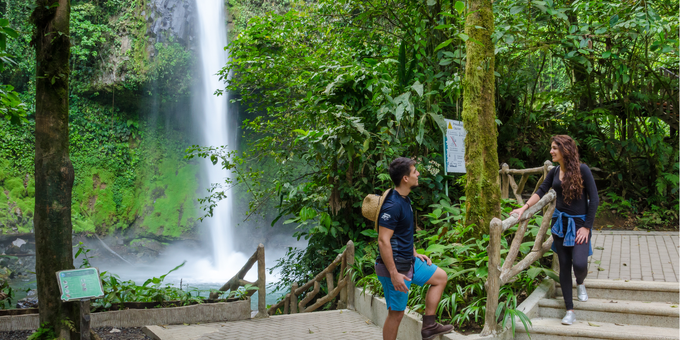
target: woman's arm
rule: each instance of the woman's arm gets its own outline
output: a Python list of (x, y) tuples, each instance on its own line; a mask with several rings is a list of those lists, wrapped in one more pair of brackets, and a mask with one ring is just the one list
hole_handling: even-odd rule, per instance
[(551, 188), (554, 177), (557, 167), (555, 167), (547, 173), (546, 178), (540, 186), (538, 190), (532, 195), (525, 205), (520, 208), (515, 209), (510, 212), (510, 214), (517, 214), (520, 219), (525, 210), (537, 203)]
[(589, 201), (587, 210), (585, 223), (584, 226), (590, 229), (593, 227), (594, 221), (599, 204), (599, 197), (594, 178), (590, 169), (586, 164), (581, 164), (580, 168), (584, 186), (584, 190)]

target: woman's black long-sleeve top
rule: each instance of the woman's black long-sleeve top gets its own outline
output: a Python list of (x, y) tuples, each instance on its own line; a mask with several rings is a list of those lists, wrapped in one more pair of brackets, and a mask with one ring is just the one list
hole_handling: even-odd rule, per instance
[[(599, 203), (599, 199), (594, 179), (590, 169), (586, 164), (580, 164), (580, 169), (583, 182), (583, 191), (581, 195), (567, 204), (564, 201), (562, 182), (559, 178), (559, 166), (555, 167), (549, 171), (546, 178), (539, 188), (536, 193), (541, 198), (548, 192), (550, 188), (554, 189), (556, 193), (556, 209), (570, 215), (586, 215), (585, 222), (579, 218), (574, 219), (576, 230), (581, 227), (592, 228)], [(565, 231), (567, 226), (567, 218), (563, 219)], [(551, 223), (554, 224), (555, 220)]]

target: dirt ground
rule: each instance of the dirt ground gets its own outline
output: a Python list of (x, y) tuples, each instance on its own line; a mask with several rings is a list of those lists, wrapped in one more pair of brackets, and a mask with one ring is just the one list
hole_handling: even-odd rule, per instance
[(639, 227), (638, 219), (634, 216), (624, 217), (609, 211), (598, 211), (598, 215), (594, 222), (594, 230), (638, 230), (661, 231), (678, 231), (678, 223), (662, 226), (658, 225), (651, 228), (645, 228)]
[[(142, 332), (141, 328), (123, 328), (117, 329), (121, 332), (110, 333), (114, 329), (111, 327), (105, 327), (101, 328), (96, 328), (95, 332), (100, 336), (102, 340), (152, 340)], [(0, 332), (0, 339), (5, 340), (25, 340), (35, 331), (13, 331), (9, 332)]]

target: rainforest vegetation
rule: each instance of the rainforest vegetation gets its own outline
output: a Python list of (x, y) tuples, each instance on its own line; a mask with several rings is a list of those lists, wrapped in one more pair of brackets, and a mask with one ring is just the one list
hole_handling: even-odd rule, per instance
[[(480, 44), (465, 26), (469, 6), (460, 1), (342, 1), (299, 2), (283, 15), (272, 13), (252, 18), (229, 46), (232, 59), (220, 73), (234, 75), (226, 89), (235, 93), (250, 117), (242, 123), (249, 144), (238, 157), (223, 157), (223, 166), (238, 169), (240, 183), (248, 185), (252, 212), (274, 205), (283, 219), (298, 226), (297, 236), (310, 240), (307, 249), (289, 251), (292, 255), (279, 263), (285, 270), (280, 286), (303, 281), (328, 264), (349, 238), (358, 244), (359, 272), (370, 276), (377, 250), (375, 230), (361, 214), (361, 202), (367, 193), (380, 193), (392, 185), (385, 169), (396, 156), (414, 157), (421, 175), (420, 188), (411, 194), (416, 212), (419, 251), (430, 255), (449, 272), (451, 281), (438, 312), (460, 326), (474, 326), (483, 314), (487, 236), (476, 236), (475, 229), (488, 232), (488, 226), (471, 226), (465, 220), (464, 175), (444, 175), (442, 148), (443, 118), (462, 120), (466, 43)], [(550, 135), (568, 134), (578, 141), (581, 161), (596, 169), (601, 203), (595, 228), (632, 227), (640, 228), (678, 227), (678, 42), (677, 1), (508, 1), (494, 1), (492, 38), (495, 50), (495, 95), (498, 159), (513, 168), (540, 167), (548, 157)], [(512, 285), (503, 305), (511, 309), (548, 260)], [(411, 291), (411, 304), (418, 305), (421, 298), (418, 290)]]
[[(379, 295), (380, 289), (372, 268), (377, 251), (376, 233), (361, 213), (361, 202), (368, 193), (381, 193), (392, 185), (386, 170), (393, 157), (404, 156), (417, 159), (421, 186), (412, 193), (417, 226), (416, 247), (449, 273), (450, 283), (437, 311), (440, 318), (461, 327), (475, 328), (483, 322), (489, 225), (471, 225), (466, 219), (465, 175), (445, 173), (443, 166), (444, 119), (463, 120), (467, 46), (483, 44), (475, 31), (490, 28), (494, 54), (493, 73), (497, 159), (515, 169), (541, 166), (548, 157), (550, 135), (569, 134), (579, 143), (580, 159), (595, 170), (601, 201), (595, 228), (674, 229), (678, 226), (678, 1), (501, 0), (493, 2), (493, 17), (483, 26), (466, 27), (470, 4), (456, 0), (364, 1), (228, 1), (231, 61), (219, 72), (228, 84), (216, 94), (228, 92), (241, 110), (243, 138), (239, 152), (225, 155), (218, 146), (196, 146), (187, 125), (194, 61), (192, 32), (153, 31), (158, 17), (147, 0), (75, 0), (71, 2), (70, 43), (70, 155), (75, 171), (72, 208), (74, 234), (129, 234), (126, 242), (140, 242), (147, 237), (165, 241), (196, 237), (196, 221), (210, 214), (210, 203), (226, 193), (213, 192), (211, 198), (199, 191), (198, 157), (212, 157), (214, 164), (233, 169), (240, 202), (246, 202), (249, 218), (274, 214), (270, 224), (294, 224), (296, 237), (309, 240), (307, 249), (293, 249), (277, 264), (284, 269), (278, 289), (306, 281), (334, 259), (349, 239), (357, 244), (356, 280)], [(0, 228), (3, 234), (32, 232), (34, 204), (35, 53), (30, 44), (32, 2), (9, 0), (0, 3), (0, 116)], [(502, 290), (500, 317), (513, 312), (520, 298), (532, 292), (541, 276), (551, 275), (548, 255)], [(416, 309), (422, 308), (424, 290), (412, 289), (408, 304)], [(540, 215), (530, 223), (529, 235), (521, 251), (526, 253), (541, 221)], [(513, 200), (503, 200), (499, 206), (502, 216), (510, 211)]]

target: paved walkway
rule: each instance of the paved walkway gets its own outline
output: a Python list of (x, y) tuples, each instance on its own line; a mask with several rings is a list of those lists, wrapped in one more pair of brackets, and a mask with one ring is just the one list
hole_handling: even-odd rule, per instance
[[(310, 339), (329, 340), (360, 339), (365, 340), (382, 339), (382, 329), (357, 312), (346, 310), (331, 311), (275, 316), (265, 319), (254, 319), (241, 321), (192, 325), (148, 326), (146, 332), (153, 333), (155, 339), (168, 340), (251, 340), (270, 339), (285, 340)], [(598, 279), (655, 281), (678, 282), (680, 271), (678, 232), (610, 231), (593, 231), (593, 255), (589, 261), (589, 278)]]
[(200, 325), (148, 326), (147, 328), (154, 333), (156, 337), (165, 340), (260, 340), (265, 339), (288, 340), (308, 339), (329, 340), (378, 340), (382, 339), (382, 329), (374, 324), (367, 318), (356, 312), (347, 310), (329, 311), (276, 316), (265, 319), (257, 319), (220, 323), (215, 323)]
[(599, 279), (613, 279), (676, 282), (680, 281), (679, 254), (680, 244), (678, 238), (678, 232), (614, 231), (601, 230), (593, 232), (592, 244), (593, 248), (593, 254), (589, 261), (588, 278)]

